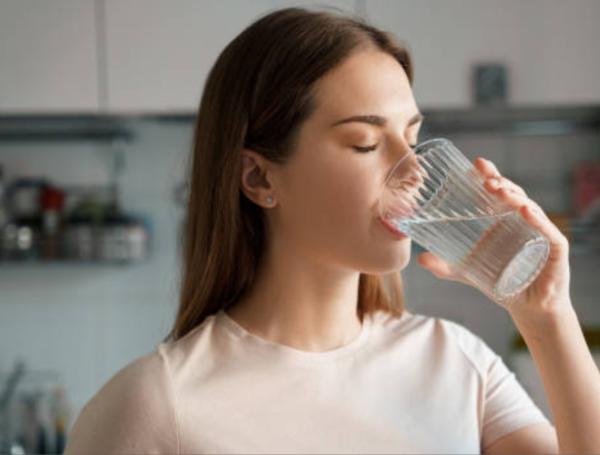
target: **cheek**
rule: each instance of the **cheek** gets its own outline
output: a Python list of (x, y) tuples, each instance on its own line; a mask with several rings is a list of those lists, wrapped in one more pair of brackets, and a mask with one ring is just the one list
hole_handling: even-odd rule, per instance
[(311, 232), (311, 236), (320, 237), (327, 237), (330, 242), (332, 237), (344, 236), (358, 225), (364, 225), (367, 220), (367, 209), (368, 195), (362, 189), (362, 185), (352, 184), (345, 178), (339, 174), (332, 173), (326, 174), (315, 171), (312, 175), (293, 189), (293, 209), (296, 223), (305, 224)]
[(325, 163), (321, 162), (309, 168), (297, 169), (285, 183), (285, 197), (282, 203), (282, 221), (288, 234), (294, 237), (294, 241), (312, 249), (317, 248), (321, 250), (339, 250), (341, 244), (346, 246), (366, 233), (373, 214), (370, 206), (372, 195), (369, 183), (365, 177), (354, 175), (338, 163)]
[(371, 170), (365, 164), (351, 161), (338, 162), (312, 162), (311, 166), (295, 169), (294, 173), (289, 175), (285, 185), (285, 198), (281, 207), (281, 221), (285, 235), (294, 246), (302, 249), (302, 253), (307, 253), (324, 261), (367, 273), (385, 273), (399, 270), (407, 265), (410, 256), (410, 239), (398, 241), (390, 237), (378, 220), (377, 206), (381, 192), (377, 170)]
[(339, 169), (338, 171), (322, 176), (322, 180), (314, 186), (324, 189), (317, 196), (319, 208), (337, 228), (335, 233), (342, 239), (349, 240), (362, 232), (364, 236), (376, 215), (376, 200), (375, 181), (369, 172), (362, 170)]

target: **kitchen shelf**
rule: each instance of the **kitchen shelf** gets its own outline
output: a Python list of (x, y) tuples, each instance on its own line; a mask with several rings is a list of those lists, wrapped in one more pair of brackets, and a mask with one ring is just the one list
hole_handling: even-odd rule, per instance
[(545, 107), (533, 106), (514, 107), (510, 106), (488, 107), (476, 107), (465, 109), (440, 109), (424, 110), (425, 119), (422, 129), (423, 136), (453, 134), (500, 134), (510, 136), (557, 136), (587, 132), (600, 132), (600, 105), (581, 105), (579, 106), (549, 106)]
[(61, 259), (26, 259), (22, 260), (12, 259), (4, 259), (0, 260), (0, 269), (6, 266), (12, 267), (13, 266), (21, 266), (28, 267), (37, 265), (44, 266), (93, 266), (127, 267), (141, 265), (147, 262), (149, 257), (142, 260), (130, 261), (111, 261), (89, 260)]
[[(450, 108), (421, 108), (425, 118), (421, 132), (421, 138), (461, 135), (543, 136), (551, 137), (584, 133), (600, 134), (600, 105), (540, 106), (504, 106)], [(197, 112), (172, 112), (135, 114), (42, 114), (0, 115), (0, 152), (4, 143), (62, 141), (93, 141), (110, 142), (112, 146), (108, 149), (115, 153), (115, 175), (122, 166), (123, 158), (123, 147), (118, 146), (119, 142), (130, 143), (137, 139), (136, 130), (139, 126), (148, 124), (173, 125), (193, 128)], [(590, 239), (590, 234), (596, 228), (580, 224), (577, 220), (571, 220), (570, 231), (572, 238), (572, 254), (598, 254), (599, 250), (597, 246), (581, 239)], [(535, 184), (536, 188), (559, 185), (570, 186), (572, 177), (568, 175), (558, 176), (549, 179), (541, 174), (527, 176), (528, 182)], [(0, 261), (0, 265), (27, 263), (22, 261)], [(78, 262), (53, 261), (52, 264)], [(414, 248), (419, 249), (413, 242)]]
[[(450, 134), (503, 134), (513, 136), (552, 136), (588, 132), (600, 132), (600, 105), (538, 106), (506, 106), (450, 108), (422, 108), (425, 119), (422, 129), (423, 136)], [(196, 112), (166, 112), (162, 113), (130, 114), (24, 114), (0, 115), (0, 142), (39, 141), (107, 141), (122, 140), (129, 143), (137, 138), (134, 132), (136, 124), (149, 122), (162, 124), (193, 125), (196, 117)]]
[(101, 142), (109, 142), (120, 141), (128, 143), (135, 139), (135, 135), (130, 125), (123, 119), (109, 116), (97, 115), (22, 115), (0, 116), (0, 143), (5, 142), (17, 143), (24, 142), (78, 142), (82, 141)]

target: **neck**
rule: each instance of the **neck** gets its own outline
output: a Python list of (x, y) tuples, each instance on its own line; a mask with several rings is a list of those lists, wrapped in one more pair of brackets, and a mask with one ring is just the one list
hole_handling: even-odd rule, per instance
[[(250, 332), (265, 339), (301, 350), (314, 352), (330, 350), (347, 344), (359, 335), (361, 323), (357, 313), (359, 273), (352, 270), (336, 268), (318, 263), (313, 259), (287, 248), (270, 248), (270, 253), (266, 255), (254, 286), (247, 295), (227, 309), (228, 315)], [(285, 255), (273, 253), (285, 251)]]

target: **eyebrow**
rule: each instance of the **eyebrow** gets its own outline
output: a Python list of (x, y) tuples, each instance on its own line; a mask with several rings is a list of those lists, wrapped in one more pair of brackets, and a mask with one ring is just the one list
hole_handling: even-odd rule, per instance
[[(358, 115), (340, 120), (332, 124), (332, 127), (347, 123), (353, 122), (357, 122), (366, 123), (380, 127), (384, 126), (387, 122), (387, 118), (381, 116), (375, 115)], [(424, 117), (421, 113), (417, 113), (408, 121), (408, 126), (412, 126), (412, 125), (423, 121)]]

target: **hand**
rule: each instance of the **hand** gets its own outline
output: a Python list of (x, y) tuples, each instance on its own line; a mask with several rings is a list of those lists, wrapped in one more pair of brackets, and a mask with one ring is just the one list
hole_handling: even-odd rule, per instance
[[(511, 316), (527, 323), (538, 320), (540, 316), (556, 315), (571, 308), (571, 304), (569, 290), (570, 272), (568, 260), (569, 248), (568, 240), (548, 218), (538, 204), (528, 198), (524, 190), (519, 186), (501, 175), (493, 163), (482, 158), (477, 158), (473, 164), (484, 180), (484, 188), (496, 195), (504, 202), (518, 210), (525, 221), (538, 230), (546, 237), (550, 245), (549, 257), (543, 269), (531, 285), (512, 300), (504, 304)], [(455, 273), (451, 265), (431, 253), (427, 252), (420, 254), (417, 258), (418, 263), (439, 278), (462, 282), (468, 284), (467, 280)]]

